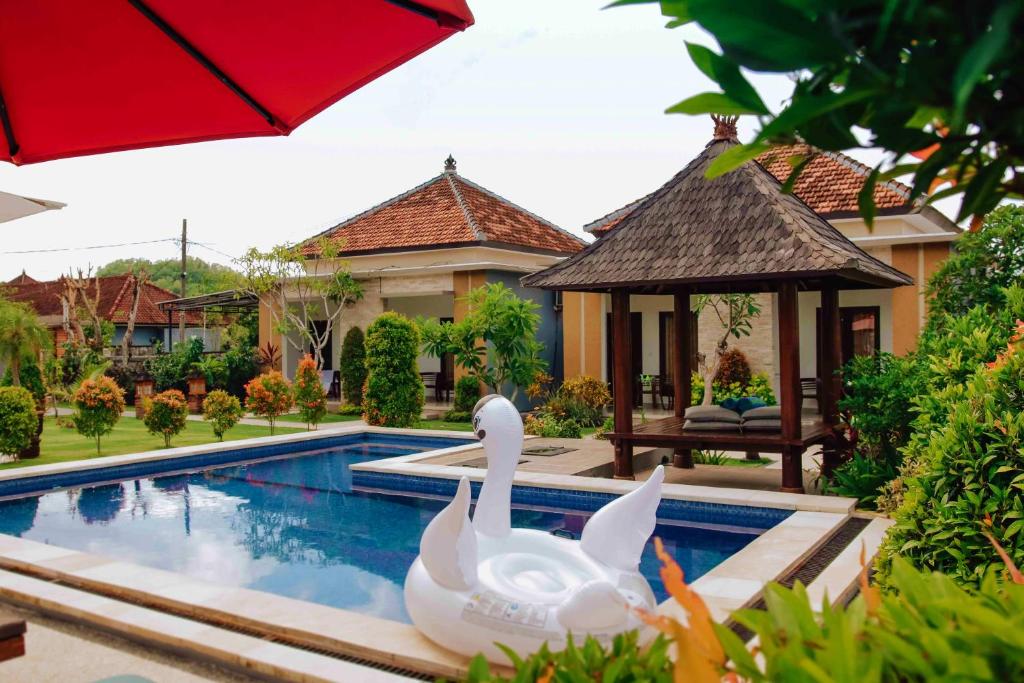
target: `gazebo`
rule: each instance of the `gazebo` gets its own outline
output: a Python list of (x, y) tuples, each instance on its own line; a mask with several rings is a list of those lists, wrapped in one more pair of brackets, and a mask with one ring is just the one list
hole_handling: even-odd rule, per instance
[[(557, 290), (610, 293), (613, 355), (614, 430), (608, 435), (615, 447), (615, 478), (633, 479), (633, 446), (672, 447), (675, 466), (689, 466), (693, 448), (773, 452), (782, 454), (782, 491), (803, 493), (802, 454), (810, 445), (825, 444), (835, 436), (838, 419), (840, 348), (839, 290), (893, 287), (913, 284), (912, 278), (864, 252), (791, 193), (782, 192), (780, 183), (753, 159), (733, 171), (710, 180), (704, 174), (716, 157), (737, 143), (734, 117), (717, 118), (713, 139), (695, 159), (657, 191), (641, 202), (605, 236), (556, 266), (522, 278), (525, 286)], [(776, 432), (711, 432), (683, 428), (691, 394), (691, 295), (761, 292), (777, 294), (781, 429)], [(674, 416), (634, 426), (632, 412), (630, 296), (634, 294), (673, 294)], [(802, 414), (798, 296), (801, 291), (820, 291), (823, 358), (818, 359), (821, 415)]]

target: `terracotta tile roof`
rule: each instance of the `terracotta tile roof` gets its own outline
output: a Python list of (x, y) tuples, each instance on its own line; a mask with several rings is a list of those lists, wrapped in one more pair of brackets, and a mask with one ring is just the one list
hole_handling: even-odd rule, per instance
[[(586, 245), (583, 240), (488, 190), (456, 174), (452, 169), (404, 193), (392, 198), (329, 229), (319, 235), (342, 242), (343, 255), (387, 250), (428, 248), (453, 245), (467, 245), (483, 243), (505, 245), (569, 254), (577, 252)], [(318, 251), (313, 239), (304, 242), (303, 253), (313, 257)]]
[(623, 286), (635, 292), (656, 292), (659, 285), (692, 284), (698, 292), (761, 291), (784, 279), (796, 279), (810, 289), (830, 280), (845, 288), (902, 286), (913, 283), (911, 278), (862, 251), (796, 196), (781, 192), (780, 182), (755, 161), (747, 162), (732, 172), (711, 180), (705, 178), (706, 168), (716, 156), (736, 142), (714, 139), (699, 155), (666, 184), (628, 212), (611, 231), (579, 253), (543, 271), (521, 278), (525, 286), (570, 290), (606, 290)]
[[(819, 151), (817, 156), (805, 167), (794, 186), (793, 193), (818, 214), (826, 219), (859, 216), (857, 197), (871, 169), (845, 154)], [(759, 156), (756, 160), (781, 183), (785, 182), (793, 168), (790, 159), (807, 157), (814, 149), (808, 144), (775, 147)], [(874, 192), (875, 203), (879, 213), (910, 213), (916, 206), (908, 199), (911, 188), (897, 180), (876, 184)], [(600, 236), (608, 232), (647, 197), (643, 197), (584, 226), (584, 230)]]
[[(41, 316), (63, 316), (63, 309), (59, 295), (62, 290), (61, 280), (43, 281), (33, 281), (28, 284), (13, 285), (8, 288), (7, 298), (13, 301), (27, 303)], [(117, 324), (126, 324), (130, 312), (132, 283), (129, 275), (99, 277), (99, 312), (104, 319)], [(177, 298), (176, 294), (151, 283), (145, 283), (136, 319), (136, 325), (167, 326), (167, 315), (159, 309), (157, 303)], [(201, 316), (197, 313), (186, 314), (186, 322), (191, 325), (201, 324)], [(172, 315), (172, 325), (178, 324), (178, 314)], [(90, 280), (89, 291), (91, 297), (95, 291)]]
[(21, 274), (12, 279), (5, 283), (5, 284), (9, 286), (20, 285), (33, 284), (39, 282), (31, 277), (23, 270)]

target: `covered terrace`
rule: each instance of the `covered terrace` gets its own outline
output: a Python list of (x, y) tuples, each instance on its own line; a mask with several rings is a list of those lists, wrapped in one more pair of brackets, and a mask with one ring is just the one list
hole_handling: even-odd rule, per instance
[[(672, 447), (676, 467), (691, 467), (693, 449), (761, 451), (782, 455), (782, 491), (803, 493), (802, 453), (813, 444), (825, 445), (826, 471), (832, 463), (838, 415), (840, 352), (839, 290), (890, 288), (912, 284), (912, 278), (862, 251), (792, 194), (783, 192), (779, 181), (754, 160), (712, 180), (704, 175), (712, 160), (737, 143), (734, 118), (716, 119), (714, 137), (702, 152), (666, 184), (637, 205), (607, 235), (561, 263), (522, 279), (525, 286), (567, 291), (607, 292), (611, 294), (614, 403), (614, 430), (608, 435), (615, 447), (614, 477), (634, 478), (633, 449), (638, 446)], [(691, 298), (699, 294), (773, 293), (775, 300), (781, 418), (778, 431), (711, 431), (686, 428), (684, 416), (691, 400)], [(673, 294), (674, 415), (635, 426), (632, 411), (630, 296), (646, 294)], [(806, 414), (802, 411), (798, 292), (820, 292), (822, 341), (819, 371), (821, 414)]]

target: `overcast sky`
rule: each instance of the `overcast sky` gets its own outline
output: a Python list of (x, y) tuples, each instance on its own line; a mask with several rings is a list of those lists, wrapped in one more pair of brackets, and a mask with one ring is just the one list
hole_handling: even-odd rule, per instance
[[(300, 240), (436, 175), (449, 152), (456, 158), (460, 174), (567, 229), (581, 233), (580, 226), (658, 187), (701, 150), (713, 130), (709, 119), (663, 114), (665, 107), (713, 85), (690, 64), (683, 41), (712, 42), (692, 28), (666, 30), (656, 5), (600, 10), (609, 0), (470, 0), (477, 24), (356, 92), (302, 126), (290, 136), (196, 144), (71, 159), (20, 167), (0, 163), (0, 190), (66, 202), (67, 208), (0, 225), (0, 282), (25, 270), (38, 279), (55, 277), (69, 269), (134, 256), (156, 259), (176, 256), (178, 247), (170, 242), (109, 249), (14, 255), (10, 251), (110, 244), (175, 237), (188, 217), (190, 238), (234, 257), (247, 248)], [(758, 80), (775, 109), (787, 91), (785, 82)], [(228, 264), (229, 257), (195, 245), (189, 254)], [(750, 138), (752, 123), (740, 121), (740, 138)]]

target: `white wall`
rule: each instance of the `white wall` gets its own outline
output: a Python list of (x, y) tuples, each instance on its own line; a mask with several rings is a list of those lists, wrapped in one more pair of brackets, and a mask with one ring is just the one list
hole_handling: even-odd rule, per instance
[[(866, 306), (879, 306), (880, 347), (882, 352), (892, 352), (893, 346), (892, 290), (855, 290), (839, 292), (839, 307)], [(800, 373), (802, 377), (812, 377), (816, 375), (817, 367), (816, 340), (816, 330), (817, 310), (820, 305), (820, 295), (817, 291), (799, 294), (801, 368)]]

